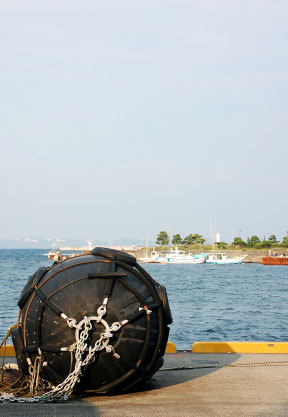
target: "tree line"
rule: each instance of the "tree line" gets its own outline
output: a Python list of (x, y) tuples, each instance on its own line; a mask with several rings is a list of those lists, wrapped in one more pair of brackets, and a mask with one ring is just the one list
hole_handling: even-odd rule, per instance
[(250, 238), (248, 237), (246, 242), (239, 237), (235, 237), (233, 242), (232, 243), (233, 246), (237, 247), (260, 248), (268, 248), (273, 246), (277, 246), (288, 247), (288, 233), (284, 238), (283, 237), (281, 242), (277, 239), (276, 235), (272, 234), (267, 240), (265, 237), (261, 240), (260, 239), (257, 235), (254, 235)]
[[(181, 238), (180, 234), (177, 234), (173, 235), (171, 242), (174, 245), (180, 245), (184, 244), (185, 245), (202, 244), (206, 241), (205, 240), (202, 235), (196, 233), (194, 234), (190, 234), (183, 239)], [(169, 245), (170, 241), (169, 234), (165, 231), (160, 231), (158, 235), (157, 236), (156, 244), (159, 245)]]
[[(245, 248), (243, 247), (252, 248), (268, 248), (273, 246), (277, 246), (288, 247), (288, 235), (284, 237), (281, 243), (274, 234), (270, 235), (267, 240), (265, 237), (261, 240), (258, 236), (254, 235), (252, 237), (248, 237), (246, 242), (239, 236), (235, 237), (231, 245), (231, 246), (239, 248)], [(195, 233), (194, 234), (190, 234), (183, 239), (180, 234), (173, 235), (171, 241), (172, 245), (187, 245), (204, 244), (205, 240), (201, 234)], [(160, 231), (157, 236), (156, 245), (170, 245), (170, 237), (166, 231)], [(223, 249), (229, 246), (229, 244), (225, 242), (216, 242), (215, 245), (219, 248)]]

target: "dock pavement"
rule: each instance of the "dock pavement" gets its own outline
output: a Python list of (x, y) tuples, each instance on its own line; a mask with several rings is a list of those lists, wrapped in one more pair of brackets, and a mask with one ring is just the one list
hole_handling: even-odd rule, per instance
[[(257, 417), (288, 417), (288, 354), (223, 354), (219, 353), (207, 354), (178, 351), (173, 354), (165, 354), (163, 367), (146, 383), (127, 393), (119, 395), (101, 395), (87, 394), (81, 398), (72, 398), (65, 402), (42, 404), (8, 403), (0, 403), (0, 417), (138, 417)], [(7, 358), (7, 362), (15, 362), (15, 358)]]

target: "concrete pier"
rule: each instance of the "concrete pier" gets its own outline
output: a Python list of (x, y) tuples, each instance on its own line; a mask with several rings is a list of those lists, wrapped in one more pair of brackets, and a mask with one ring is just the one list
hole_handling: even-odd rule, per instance
[[(82, 398), (73, 398), (67, 402), (47, 404), (36, 404), (8, 403), (0, 404), (0, 417), (7, 417), (95, 417), (191, 417), (288, 417), (288, 354), (199, 354), (188, 352), (178, 352), (174, 354), (166, 354), (163, 368), (157, 372), (151, 380), (129, 393), (111, 396), (87, 394)], [(6, 360), (11, 363), (10, 358)]]

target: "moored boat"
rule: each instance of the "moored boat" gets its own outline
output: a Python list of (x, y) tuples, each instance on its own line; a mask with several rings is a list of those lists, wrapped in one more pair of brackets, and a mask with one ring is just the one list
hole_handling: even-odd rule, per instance
[(212, 264), (241, 264), (243, 261), (246, 255), (245, 256), (241, 256), (228, 258), (225, 252), (216, 252), (211, 254), (210, 255), (209, 253), (205, 263)]
[(265, 265), (288, 265), (288, 256), (264, 256), (266, 257), (262, 257), (262, 263)]
[(170, 251), (165, 254), (162, 255), (161, 253), (157, 252), (152, 252), (152, 259), (156, 262), (162, 263), (165, 264), (200, 264), (205, 262), (207, 256), (205, 253), (195, 254), (185, 254), (185, 252), (175, 247), (174, 251), (171, 247)]
[(160, 262), (152, 257), (145, 257), (143, 258), (139, 258), (137, 261), (141, 263), (158, 263)]

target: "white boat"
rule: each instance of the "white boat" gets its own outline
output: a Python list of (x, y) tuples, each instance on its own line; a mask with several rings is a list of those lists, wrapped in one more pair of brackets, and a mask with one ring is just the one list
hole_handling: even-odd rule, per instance
[(155, 259), (156, 255), (155, 256), (156, 252), (155, 253), (154, 248), (150, 256), (148, 256), (149, 246), (148, 236), (146, 236), (146, 250), (145, 257), (139, 258), (138, 261), (142, 263), (159, 263), (159, 261)]
[(210, 264), (241, 264), (243, 261), (246, 255), (245, 256), (241, 256), (228, 258), (226, 254), (227, 253), (220, 252), (216, 252), (211, 254), (210, 255), (209, 253), (205, 263)]
[(48, 259), (55, 261), (58, 261), (63, 259), (63, 254), (61, 254), (60, 250), (55, 249), (51, 249), (48, 253), (44, 254), (44, 256), (48, 256)]
[(205, 262), (206, 258), (207, 255), (205, 253), (197, 254), (191, 255), (193, 254), (185, 254), (185, 252), (180, 250), (179, 250), (176, 246), (174, 251), (172, 247), (169, 252), (164, 255), (166, 256), (161, 256), (161, 254), (157, 252), (152, 252), (152, 259), (156, 262), (167, 264), (200, 264)]
[(68, 258), (66, 257), (74, 257), (77, 255), (74, 253), (61, 253), (61, 251), (56, 249), (51, 249), (48, 253), (44, 254), (44, 256), (48, 256), (48, 260), (49, 259), (53, 261), (62, 261), (66, 259)]
[(139, 258), (138, 261), (142, 263), (159, 263), (159, 261), (153, 258), (155, 257), (152, 256), (150, 257)]

